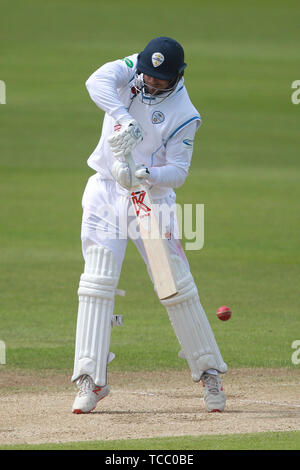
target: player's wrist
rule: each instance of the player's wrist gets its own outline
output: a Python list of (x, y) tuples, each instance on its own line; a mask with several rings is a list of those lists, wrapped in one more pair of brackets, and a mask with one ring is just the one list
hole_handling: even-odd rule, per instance
[(126, 107), (121, 107), (111, 112), (111, 116), (115, 119), (116, 122), (122, 124), (125, 122), (127, 122), (133, 120), (133, 118), (128, 112)]

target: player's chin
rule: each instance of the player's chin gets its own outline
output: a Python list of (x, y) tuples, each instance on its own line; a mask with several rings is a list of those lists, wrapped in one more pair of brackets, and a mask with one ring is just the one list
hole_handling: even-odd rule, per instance
[(152, 95), (152, 96), (160, 94), (160, 93), (164, 90), (159, 88), (148, 86), (146, 84), (145, 89), (146, 93)]
[(157, 90), (152, 88), (153, 87), (145, 86), (145, 90), (146, 94), (154, 95), (155, 94)]

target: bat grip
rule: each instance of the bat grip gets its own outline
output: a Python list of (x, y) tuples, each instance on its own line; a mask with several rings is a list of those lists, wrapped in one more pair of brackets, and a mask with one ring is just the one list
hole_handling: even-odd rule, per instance
[(131, 153), (129, 153), (129, 154), (125, 156), (125, 160), (126, 160), (128, 164), (130, 169), (131, 179), (131, 187), (134, 188), (135, 188), (141, 184), (140, 180), (135, 176), (136, 166), (136, 165), (133, 158)]

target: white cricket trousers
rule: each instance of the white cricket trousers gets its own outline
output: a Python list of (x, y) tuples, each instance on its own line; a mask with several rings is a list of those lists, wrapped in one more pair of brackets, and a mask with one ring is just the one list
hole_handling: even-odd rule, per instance
[[(114, 254), (118, 263), (119, 271), (120, 275), (128, 241), (132, 240), (147, 266), (149, 272), (148, 260), (144, 248), (143, 243), (138, 232), (135, 214), (134, 215), (129, 196), (117, 193), (117, 186), (115, 182), (111, 180), (102, 180), (98, 172), (89, 178), (83, 195), (82, 202), (83, 212), (81, 234), (83, 257), (85, 258), (86, 250), (92, 245), (97, 245), (111, 250)], [(178, 231), (176, 212), (171, 212), (170, 225), (166, 228), (169, 241), (169, 246), (172, 253), (182, 258), (189, 270), (189, 264), (181, 244), (180, 240), (176, 235)], [(153, 203), (160, 204), (166, 204), (171, 207), (175, 207), (175, 197), (172, 195), (156, 200)]]

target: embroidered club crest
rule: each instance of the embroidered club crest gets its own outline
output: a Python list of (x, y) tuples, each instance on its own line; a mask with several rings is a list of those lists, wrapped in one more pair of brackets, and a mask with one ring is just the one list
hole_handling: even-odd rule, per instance
[(162, 123), (165, 119), (165, 118), (164, 114), (160, 111), (154, 111), (152, 115), (152, 122), (153, 124), (157, 124)]
[(155, 68), (161, 65), (164, 61), (165, 60), (163, 54), (159, 52), (156, 52), (152, 54), (152, 63)]

